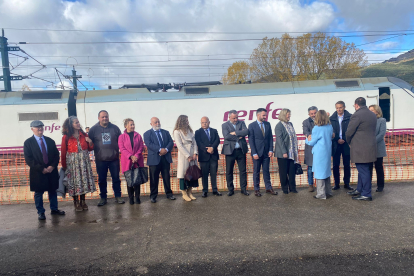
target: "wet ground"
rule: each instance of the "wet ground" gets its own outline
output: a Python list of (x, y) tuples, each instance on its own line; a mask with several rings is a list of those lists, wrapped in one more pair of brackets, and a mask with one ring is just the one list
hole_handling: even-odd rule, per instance
[(161, 195), (157, 204), (151, 203), (148, 197), (143, 197), (140, 205), (116, 205), (113, 199), (108, 199), (108, 206), (96, 207), (98, 200), (87, 201), (90, 211), (75, 213), (70, 202), (61, 203), (59, 207), (67, 213), (64, 217), (53, 217), (47, 212), (47, 221), (38, 222), (34, 204), (8, 205), (0, 206), (0, 275), (7, 275), (414, 275), (414, 231), (413, 208), (414, 182), (401, 183), (387, 183), (384, 193), (373, 193), (375, 199), (371, 202), (356, 202), (342, 189), (334, 192), (334, 197), (327, 200), (317, 200), (303, 187), (298, 194), (263, 195), (260, 199), (251, 194), (248, 198), (238, 192), (233, 197), (215, 197), (210, 193), (208, 198), (201, 198), (201, 194), (197, 194), (197, 201), (185, 202), (178, 195), (176, 201), (170, 201)]

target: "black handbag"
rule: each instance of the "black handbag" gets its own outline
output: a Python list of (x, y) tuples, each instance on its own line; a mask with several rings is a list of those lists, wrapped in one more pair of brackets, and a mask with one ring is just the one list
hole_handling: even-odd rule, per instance
[(297, 163), (295, 163), (295, 173), (296, 175), (300, 175), (304, 173), (303, 172), (301, 164)]
[(147, 181), (148, 183), (148, 167), (138, 167), (136, 168), (132, 168), (124, 173), (124, 174), (128, 187), (132, 187), (141, 185), (146, 183)]

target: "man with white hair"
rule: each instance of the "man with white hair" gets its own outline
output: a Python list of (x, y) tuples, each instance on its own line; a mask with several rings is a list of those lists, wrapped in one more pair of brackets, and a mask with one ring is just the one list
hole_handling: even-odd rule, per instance
[(56, 191), (59, 185), (59, 176), (57, 168), (59, 163), (59, 152), (54, 141), (51, 138), (43, 136), (44, 128), (44, 124), (40, 121), (36, 120), (29, 124), (34, 135), (26, 140), (24, 143), (24, 156), (26, 163), (30, 168), (30, 191), (34, 192), (34, 198), (39, 220), (46, 220), (45, 214), (45, 210), (43, 206), (43, 195), (47, 190), (50, 203), (51, 215), (65, 215), (65, 212), (58, 209), (57, 195)]

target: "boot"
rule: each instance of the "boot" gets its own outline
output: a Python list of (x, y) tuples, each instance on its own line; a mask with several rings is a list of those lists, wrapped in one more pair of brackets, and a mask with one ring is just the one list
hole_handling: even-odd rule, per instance
[(127, 187), (127, 189), (129, 200), (129, 204), (132, 205), (134, 204), (134, 188), (132, 187)]
[(182, 192), (183, 200), (187, 201), (191, 201), (191, 198), (188, 196), (187, 191), (188, 190), (182, 190)]
[(79, 197), (77, 196), (73, 196), (74, 202), (75, 211), (83, 211), (83, 209), (80, 204), (79, 199)]
[(85, 200), (85, 194), (81, 195), (80, 196), (80, 206), (81, 206), (83, 210), (88, 210), (88, 207)]
[(192, 200), (196, 200), (196, 196), (195, 198), (194, 195), (192, 193), (192, 187), (190, 187), (187, 189), (187, 193), (190, 199)]

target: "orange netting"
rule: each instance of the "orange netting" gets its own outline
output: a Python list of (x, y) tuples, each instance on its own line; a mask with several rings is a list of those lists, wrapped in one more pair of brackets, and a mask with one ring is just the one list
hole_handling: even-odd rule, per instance
[[(30, 190), (29, 185), (29, 168), (25, 163), (22, 146), (19, 148), (4, 148), (0, 149), (0, 204), (24, 203), (33, 202), (33, 194)], [(410, 180), (414, 179), (413, 153), (414, 139), (414, 130), (406, 130), (406, 131), (387, 133), (385, 139), (387, 147), (387, 157), (384, 158), (384, 172), (386, 181), (393, 181)], [(220, 191), (227, 191), (225, 171), (225, 157), (220, 155), (217, 184)], [(171, 184), (173, 192), (179, 193), (179, 182), (176, 177), (176, 166), (177, 150), (175, 147), (172, 152), (173, 162), (171, 168)], [(270, 165), (271, 179), (273, 187), (280, 187), (280, 183), (277, 163), (277, 159), (273, 157)], [(248, 188), (253, 190), (253, 181), (252, 177), (253, 167), (253, 162), (249, 153), (247, 156), (247, 168)], [(303, 165), (304, 174), (296, 176), (296, 182), (298, 186), (307, 186), (307, 170), (306, 165)], [(354, 164), (352, 164), (351, 173), (351, 183), (356, 183), (357, 179), (357, 172)], [(239, 178), (237, 164), (234, 171), (234, 184), (236, 189), (240, 188), (238, 182)], [(97, 175), (95, 175), (96, 186), (98, 190), (94, 193), (88, 194), (86, 198), (99, 198), (99, 188), (97, 181)], [(149, 182), (141, 186), (141, 194), (150, 194)], [(120, 175), (122, 181), (121, 186), (123, 195), (127, 194), (126, 187), (126, 183), (122, 173)], [(111, 187), (111, 179), (108, 172), (108, 197), (114, 196)], [(304, 156), (303, 146), (299, 152), (299, 157), (301, 164), (303, 164)], [(163, 194), (162, 179), (160, 176), (160, 183), (159, 192)], [(195, 191), (201, 191), (202, 187), (200, 178), (200, 185)], [(59, 197), (59, 201), (72, 200), (67, 197), (64, 199)], [(92, 162), (94, 172), (96, 173), (95, 163)], [(377, 180), (374, 172), (373, 177), (373, 183)], [(264, 183), (262, 178), (260, 186), (264, 187)], [(143, 156), (146, 160), (146, 151)], [(341, 171), (341, 176), (343, 175), (343, 171)]]

